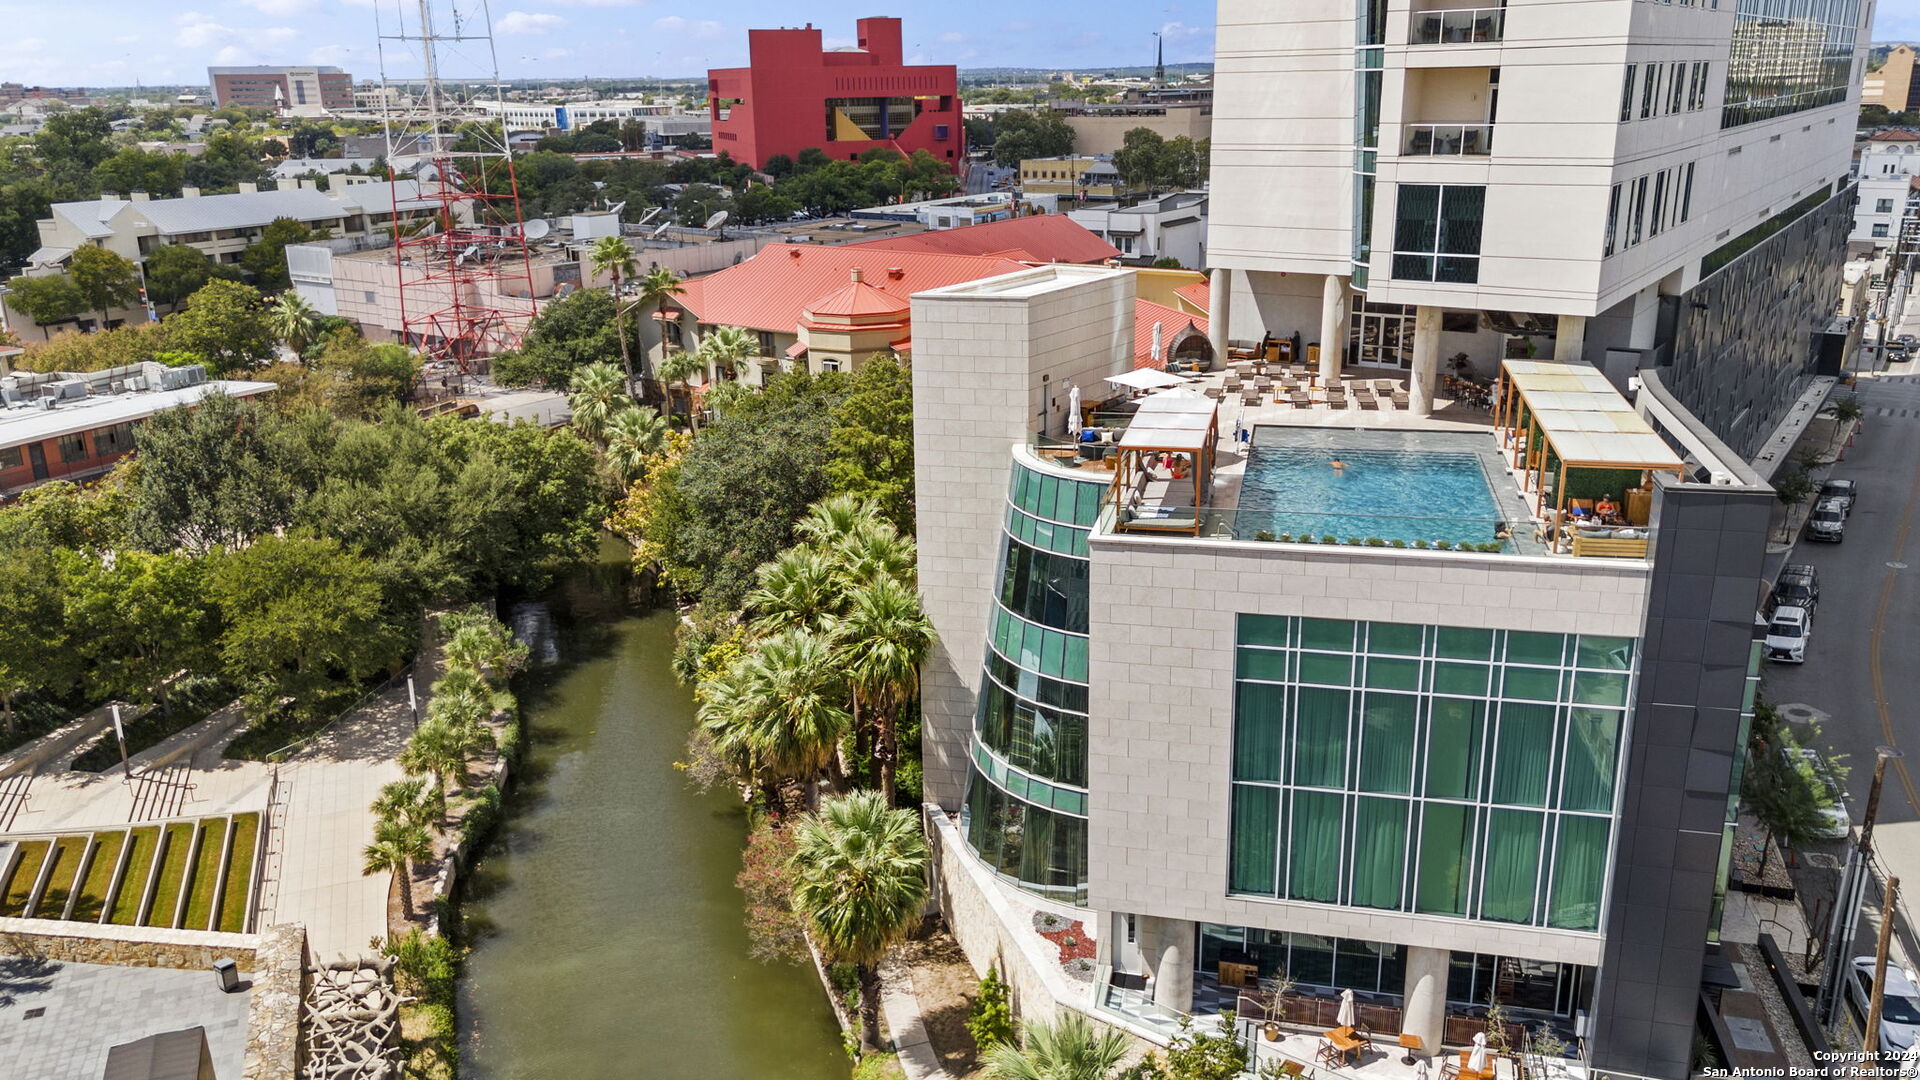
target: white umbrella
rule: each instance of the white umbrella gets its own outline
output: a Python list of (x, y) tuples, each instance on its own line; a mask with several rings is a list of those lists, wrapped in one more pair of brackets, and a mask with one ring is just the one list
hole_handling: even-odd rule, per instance
[(1430, 1065), (1428, 1059), (1422, 1058), (1416, 1062), (1414, 1069), (1414, 1076), (1415, 1080), (1430, 1080), (1431, 1074)]
[(1069, 390), (1069, 409), (1068, 428), (1069, 434), (1077, 440), (1081, 432), (1081, 389), (1075, 384)]
[(1487, 1072), (1489, 1055), (1484, 1032), (1474, 1034), (1472, 1041), (1472, 1049), (1467, 1062), (1467, 1068), (1475, 1072)]
[(1150, 368), (1136, 368), (1117, 376), (1106, 378), (1106, 382), (1132, 389), (1149, 390), (1184, 385), (1187, 380), (1158, 369)]
[(1353, 991), (1349, 988), (1341, 990), (1336, 1020), (1337, 1026), (1344, 1027), (1353, 1027), (1356, 1022), (1355, 1004)]

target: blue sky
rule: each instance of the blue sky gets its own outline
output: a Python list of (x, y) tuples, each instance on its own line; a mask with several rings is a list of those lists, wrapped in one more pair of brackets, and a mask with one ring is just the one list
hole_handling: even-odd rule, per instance
[[(687, 76), (746, 61), (746, 29), (809, 22), (824, 30), (829, 45), (851, 43), (857, 17), (890, 14), (904, 19), (907, 53), (919, 62), (1068, 69), (1151, 62), (1154, 31), (1165, 31), (1168, 62), (1212, 59), (1214, 0), (972, 0), (966, 3), (848, 3), (841, 0), (746, 0), (704, 5), (656, 0), (490, 0), (501, 71), (508, 77)], [(214, 64), (314, 63), (339, 65), (360, 78), (378, 75), (375, 0), (100, 0), (55, 3), (0, 0), (0, 21), (11, 39), (0, 63), (0, 79), (47, 85), (203, 84), (205, 67)], [(480, 74), (486, 64), (457, 54), (442, 67), (450, 74)], [(376, 0), (387, 26), (401, 7), (412, 17), (418, 0)], [(437, 22), (450, 21), (452, 0), (434, 0)], [(462, 10), (480, 11), (480, 0), (459, 0)], [(395, 59), (388, 71), (418, 69)], [(1920, 5), (1920, 0), (1885, 0), (1889, 4)]]

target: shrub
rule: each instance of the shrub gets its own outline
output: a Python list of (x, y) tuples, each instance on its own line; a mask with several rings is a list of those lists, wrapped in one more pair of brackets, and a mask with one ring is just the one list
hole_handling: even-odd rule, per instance
[(1365, 540), (1366, 546), (1378, 548), (1386, 546), (1386, 541), (1377, 537), (1372, 537)]
[(796, 845), (791, 831), (765, 821), (750, 831), (742, 858), (743, 868), (734, 881), (744, 894), (750, 957), (763, 963), (784, 962), (798, 964), (808, 959), (803, 920), (793, 907), (791, 862)]
[(476, 850), (485, 841), (497, 824), (501, 815), (501, 792), (497, 785), (489, 784), (473, 792), (474, 800), (461, 823), (462, 844), (470, 852)]
[(1390, 547), (1397, 548), (1406, 548), (1407, 546), (1406, 541), (1399, 539), (1394, 539), (1388, 542)]
[(1282, 542), (1293, 542), (1294, 538), (1290, 533), (1280, 533), (1277, 539)]
[(1419, 539), (1414, 542), (1414, 548), (1423, 550), (1427, 549), (1431, 546), (1429, 542), (1423, 539)]
[(1331, 535), (1321, 535), (1319, 543), (1326, 545), (1333, 545), (1339, 542), (1337, 538)]
[(983, 1050), (997, 1043), (1013, 1043), (1014, 1027), (1007, 985), (998, 977), (997, 968), (991, 967), (980, 983), (978, 994), (965, 1023), (977, 1047)]
[(1434, 542), (1434, 548), (1438, 550), (1451, 550), (1453, 546), (1452, 541), (1440, 540)]
[(1271, 530), (1265, 529), (1261, 529), (1255, 533), (1254, 538), (1256, 541), (1269, 542), (1275, 541), (1276, 536)]

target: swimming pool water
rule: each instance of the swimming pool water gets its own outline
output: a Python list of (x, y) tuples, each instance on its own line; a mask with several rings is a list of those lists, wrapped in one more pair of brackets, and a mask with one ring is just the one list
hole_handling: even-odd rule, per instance
[(1468, 452), (1338, 449), (1292, 446), (1264, 446), (1257, 443), (1250, 450), (1234, 525), (1235, 539), (1254, 539), (1262, 529), (1280, 535), (1405, 541), (1409, 546), (1418, 540), (1479, 543), (1494, 540), (1501, 517), (1478, 457)]

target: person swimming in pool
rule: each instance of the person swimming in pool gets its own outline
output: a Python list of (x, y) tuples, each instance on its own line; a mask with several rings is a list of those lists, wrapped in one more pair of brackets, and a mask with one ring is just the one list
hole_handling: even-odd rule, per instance
[(1346, 467), (1345, 463), (1337, 458), (1331, 459), (1330, 466), (1334, 472), (1343, 474)]

